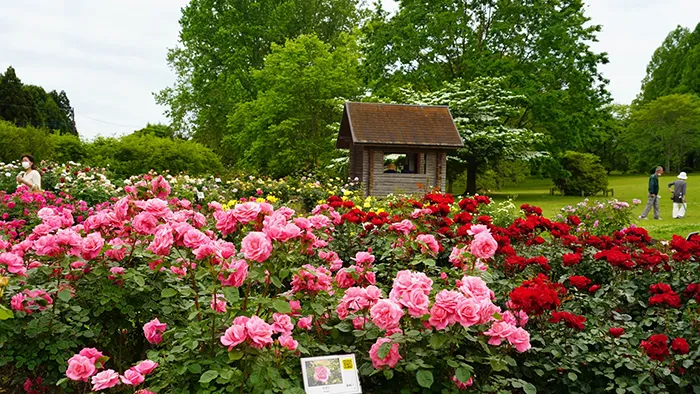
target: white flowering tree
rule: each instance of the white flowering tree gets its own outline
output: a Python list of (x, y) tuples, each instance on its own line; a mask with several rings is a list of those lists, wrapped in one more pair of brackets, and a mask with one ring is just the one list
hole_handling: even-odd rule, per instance
[(459, 81), (447, 84), (440, 90), (428, 93), (420, 93), (410, 90), (403, 90), (407, 102), (425, 105), (448, 105), (464, 143), (465, 147), (448, 157), (448, 182), (452, 183), (460, 173), (467, 171), (467, 185), (464, 194), (476, 194), (476, 176), (478, 169), (489, 165), (493, 166), (502, 161), (515, 160), (527, 160), (547, 154), (536, 149), (543, 141), (545, 135), (520, 127), (521, 120), (525, 117), (524, 96), (515, 94), (502, 87), (503, 78), (482, 77), (469, 82)]

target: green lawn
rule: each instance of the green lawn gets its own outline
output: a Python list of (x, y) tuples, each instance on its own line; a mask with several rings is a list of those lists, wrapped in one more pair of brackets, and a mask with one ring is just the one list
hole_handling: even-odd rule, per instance
[[(684, 219), (672, 219), (672, 202), (668, 191), (667, 184), (677, 179), (675, 174), (666, 174), (659, 179), (661, 200), (660, 204), (662, 220), (653, 220), (653, 210), (649, 215), (649, 220), (634, 220), (635, 224), (646, 228), (653, 237), (663, 239), (669, 239), (674, 233), (685, 237), (689, 232), (700, 231), (700, 178), (694, 183), (693, 174), (689, 175), (688, 184), (687, 213)], [(498, 192), (493, 192), (489, 194), (496, 201), (511, 197), (520, 204), (525, 203), (538, 206), (542, 208), (546, 216), (551, 217), (556, 216), (562, 207), (580, 202), (584, 198), (580, 197), (549, 196), (549, 190), (553, 185), (551, 180), (533, 179), (512, 187), (505, 188)], [(635, 209), (635, 218), (641, 214), (647, 199), (647, 190), (648, 176), (640, 175), (611, 175), (609, 179), (609, 187), (614, 189), (614, 198), (631, 203), (634, 198), (642, 199), (642, 203)], [(591, 200), (603, 200), (607, 198), (600, 194), (589, 198)]]

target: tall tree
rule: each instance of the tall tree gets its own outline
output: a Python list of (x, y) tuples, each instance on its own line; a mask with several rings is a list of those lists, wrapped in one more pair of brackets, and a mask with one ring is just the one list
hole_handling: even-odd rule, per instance
[(607, 62), (606, 54), (597, 54), (590, 49), (589, 43), (595, 40), (601, 26), (591, 24), (585, 14), (582, 0), (430, 0), (400, 0), (398, 12), (391, 17), (380, 9), (366, 26), (365, 69), (368, 83), (377, 95), (395, 96), (397, 88), (410, 82), (417, 90), (428, 91), (438, 89), (443, 81), (472, 80), (480, 76), (505, 76), (506, 88), (528, 98), (525, 109), (517, 119), (511, 119), (515, 127), (524, 127), (551, 135), (551, 150), (583, 148), (586, 144), (589, 132), (601, 119), (600, 107), (610, 100), (605, 81), (597, 67)]
[(647, 103), (665, 95), (691, 93), (700, 94), (700, 36), (700, 23), (692, 32), (687, 28), (679, 26), (669, 33), (662, 44), (655, 52), (647, 68), (647, 73), (642, 83), (642, 91), (637, 99), (638, 102)]
[(700, 97), (689, 94), (680, 95), (674, 94), (662, 97), (633, 109), (626, 141), (633, 150), (636, 163), (638, 168), (648, 169), (660, 163), (664, 163), (666, 169), (680, 171), (687, 155), (700, 147)]
[(543, 155), (537, 149), (538, 144), (542, 143), (544, 136), (528, 129), (509, 126), (505, 120), (520, 116), (524, 111), (525, 97), (503, 88), (503, 78), (491, 78), (483, 77), (467, 83), (460, 81), (447, 84), (441, 89), (431, 93), (424, 94), (408, 92), (407, 101), (429, 105), (448, 105), (465, 145), (448, 162), (448, 181), (453, 182), (457, 175), (467, 170), (467, 184), (465, 194), (476, 194), (476, 176), (479, 168), (488, 165), (493, 167), (505, 161), (526, 160)]
[(0, 118), (11, 122), (21, 127), (29, 125), (31, 121), (33, 108), (32, 103), (29, 101), (26, 93), (23, 89), (23, 85), (21, 81), (17, 76), (14, 68), (10, 65), (5, 73), (0, 75)]
[(344, 37), (345, 45), (339, 45), (333, 48), (314, 35), (302, 35), (296, 39), (287, 41), (284, 46), (273, 44), (271, 54), (266, 57), (264, 68), (253, 73), (254, 80), (259, 89), (257, 98), (240, 105), (230, 119), (229, 126), (230, 135), (224, 139), (224, 146), (230, 149), (230, 156), (238, 158), (238, 166), (274, 176), (285, 176), (301, 170), (309, 170), (328, 165), (336, 153), (334, 146), (344, 99), (358, 95), (360, 83), (357, 74), (359, 56), (354, 37)]
[(359, 22), (358, 0), (193, 0), (182, 10), (180, 40), (180, 45), (169, 51), (168, 62), (178, 75), (174, 86), (165, 89), (156, 95), (157, 102), (168, 107), (167, 113), (176, 128), (218, 151), (226, 129), (227, 116), (235, 111), (237, 106), (244, 102), (256, 99), (258, 90), (252, 71), (261, 69), (273, 43), (282, 44), (289, 38), (294, 38), (302, 34), (317, 34), (322, 41), (335, 45), (341, 33), (351, 31)]

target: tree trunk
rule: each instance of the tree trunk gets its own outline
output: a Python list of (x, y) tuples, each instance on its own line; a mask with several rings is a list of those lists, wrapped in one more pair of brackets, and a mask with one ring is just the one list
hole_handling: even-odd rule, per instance
[(454, 180), (448, 178), (447, 183), (447, 192), (448, 194), (452, 194), (453, 192), (453, 186)]
[(476, 156), (469, 156), (467, 159), (467, 176), (466, 189), (464, 193), (466, 195), (476, 195), (476, 179), (477, 165), (478, 165)]

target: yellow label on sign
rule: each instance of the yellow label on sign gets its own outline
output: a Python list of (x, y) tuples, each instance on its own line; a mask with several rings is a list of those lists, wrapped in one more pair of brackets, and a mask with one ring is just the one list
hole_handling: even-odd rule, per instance
[(353, 368), (353, 363), (352, 359), (343, 359), (342, 361), (342, 365), (344, 370), (352, 370)]

